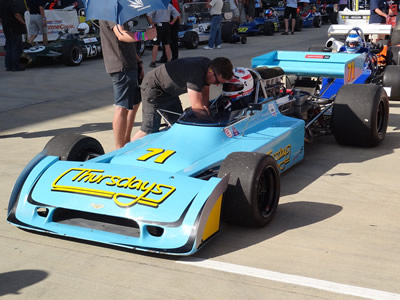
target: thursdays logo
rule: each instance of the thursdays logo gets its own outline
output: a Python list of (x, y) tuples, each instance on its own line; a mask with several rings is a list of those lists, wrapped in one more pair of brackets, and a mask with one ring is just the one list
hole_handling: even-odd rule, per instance
[(277, 152), (273, 153), (273, 151), (269, 151), (267, 154), (273, 156), (277, 162), (279, 168), (283, 171), (288, 163), (290, 162), (291, 158), (291, 145), (289, 144), (284, 148), (280, 148)]
[[(71, 168), (59, 176), (52, 184), (52, 191), (66, 192), (113, 199), (116, 204), (120, 207), (127, 208), (140, 204), (156, 208), (172, 194), (176, 189), (175, 187), (154, 182), (144, 181), (135, 176), (129, 177), (123, 177), (104, 174), (104, 170), (99, 170), (80, 168)], [(115, 192), (97, 188), (100, 186), (116, 187), (119, 191)], [(87, 185), (87, 187), (82, 186)]]

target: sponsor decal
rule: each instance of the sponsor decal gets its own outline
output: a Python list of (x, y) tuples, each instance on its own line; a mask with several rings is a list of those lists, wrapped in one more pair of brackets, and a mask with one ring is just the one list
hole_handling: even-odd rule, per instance
[(274, 153), (273, 152), (272, 150), (268, 152), (267, 153), (267, 154), (272, 156), (277, 162), (278, 167), (283, 171), (288, 163), (290, 162), (291, 158), (291, 146), (290, 144), (285, 147), (280, 149)]
[(233, 135), (229, 127), (227, 127), (223, 129), (225, 133), (225, 134), (228, 138), (232, 138), (233, 136)]
[(315, 59), (330, 59), (330, 55), (321, 55), (308, 54), (304, 57), (306, 58)]
[(232, 127), (233, 134), (234, 136), (238, 136), (240, 134), (236, 128), (234, 127)]
[(271, 102), (268, 106), (268, 109), (271, 114), (276, 117), (277, 115), (277, 113), (275, 107)]
[[(124, 208), (128, 208), (138, 204), (144, 205), (156, 208), (172, 194), (175, 192), (176, 188), (172, 186), (155, 182), (144, 181), (136, 176), (128, 177), (124, 177), (108, 174), (104, 174), (104, 170), (100, 170), (81, 168), (71, 168), (60, 175), (52, 184), (52, 191), (65, 192), (113, 199), (118, 206)], [(112, 187), (112, 189), (107, 189), (107, 187)], [(100, 208), (96, 203), (97, 207), (91, 207)]]
[(238, 30), (238, 32), (243, 33), (247, 32), (249, 28), (247, 27), (239, 27)]
[(97, 38), (95, 37), (88, 37), (90, 38), (85, 38), (83, 39), (84, 43), (92, 43), (97, 42)]

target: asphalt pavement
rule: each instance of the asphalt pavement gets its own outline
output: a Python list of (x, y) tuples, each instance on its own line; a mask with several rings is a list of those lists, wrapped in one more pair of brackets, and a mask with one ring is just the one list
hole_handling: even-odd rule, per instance
[[(41, 151), (51, 137), (66, 132), (80, 133), (96, 137), (108, 152), (114, 149), (111, 120), (113, 112), (111, 78), (106, 74), (102, 59), (85, 60), (80, 67), (68, 67), (61, 64), (52, 64), (30, 68), (22, 72), (4, 72), (4, 57), (0, 57), (0, 211), (0, 295), (6, 299), (282, 299), (400, 299), (400, 225), (398, 216), (400, 211), (400, 102), (391, 102), (388, 132), (385, 140), (379, 147), (365, 149), (338, 146), (333, 137), (321, 138), (306, 147), (305, 160), (282, 176), (281, 200), (276, 217), (269, 226), (261, 229), (250, 229), (223, 224), (219, 235), (192, 257), (186, 258), (153, 255), (94, 244), (36, 234), (18, 229), (6, 222), (9, 195), (15, 180), (31, 158)], [(250, 58), (276, 49), (307, 50), (310, 45), (325, 43), (328, 25), (317, 28), (304, 29), (293, 36), (249, 36), (247, 44), (222, 44), (222, 50), (181, 49), (180, 56), (229, 57), (235, 66), (250, 67)], [(147, 48), (143, 58), (147, 72), (152, 52)], [(141, 121), (140, 109), (133, 128), (136, 132)], [(187, 94), (180, 97), (187, 106)], [(213, 95), (219, 94), (218, 88), (213, 88)]]

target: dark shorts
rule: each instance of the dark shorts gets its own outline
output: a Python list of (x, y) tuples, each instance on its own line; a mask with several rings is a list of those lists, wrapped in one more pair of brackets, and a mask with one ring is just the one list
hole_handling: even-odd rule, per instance
[(138, 73), (136, 69), (131, 71), (127, 71), (112, 73), (110, 75), (112, 79), (113, 84), (114, 96), (115, 105), (127, 109), (132, 109), (133, 107), (141, 102), (140, 91), (138, 87)]
[(171, 42), (171, 26), (168, 22), (164, 22), (162, 23), (158, 23), (162, 25), (160, 26), (157, 24), (156, 28), (157, 32), (157, 40), (155, 41), (154, 42), (155, 45), (160, 45), (161, 42), (164, 45), (169, 45)]
[(295, 19), (297, 14), (297, 8), (290, 7), (286, 6), (284, 12), (284, 17), (285, 19), (289, 19), (289, 16), (291, 16), (291, 18)]
[[(154, 78), (151, 76), (146, 76), (143, 81), (141, 85), (141, 92), (143, 101), (142, 104), (142, 119), (141, 130), (148, 134), (158, 132), (161, 124), (161, 117), (157, 110), (158, 109), (166, 110), (174, 112), (181, 114), (183, 111), (182, 107), (181, 102), (178, 96), (172, 96), (165, 93), (157, 87), (154, 83)], [(163, 113), (170, 123), (175, 123), (180, 115), (176, 115), (178, 114)]]

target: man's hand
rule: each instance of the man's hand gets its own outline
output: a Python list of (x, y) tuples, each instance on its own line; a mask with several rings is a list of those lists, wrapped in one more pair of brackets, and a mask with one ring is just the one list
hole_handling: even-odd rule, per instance
[(148, 28), (145, 33), (146, 35), (146, 39), (148, 40), (152, 40), (157, 37), (157, 32), (155, 27), (153, 26), (152, 28)]

